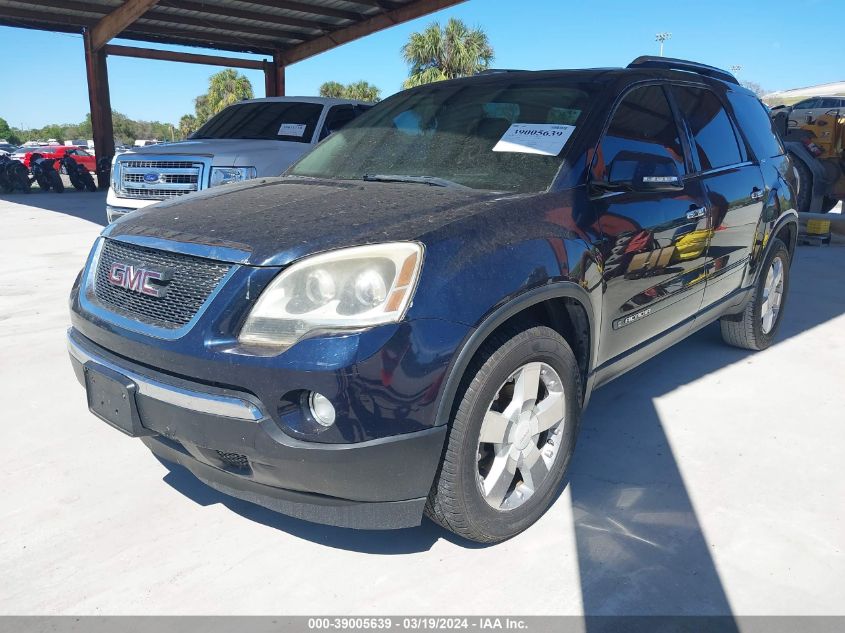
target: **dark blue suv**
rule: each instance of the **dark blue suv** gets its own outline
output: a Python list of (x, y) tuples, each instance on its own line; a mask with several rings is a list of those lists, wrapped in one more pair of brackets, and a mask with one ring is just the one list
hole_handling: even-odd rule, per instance
[(384, 101), (304, 156), (285, 176), (214, 188), (133, 213), (104, 229), (71, 293), (70, 356), (94, 415), (142, 441), (160, 458), (182, 464), (207, 484), (225, 493), (305, 520), (358, 528), (398, 528), (418, 525), (424, 513), (450, 530), (474, 540), (495, 543), (529, 527), (554, 501), (574, 449), (581, 413), (592, 390), (716, 319), (727, 343), (754, 350), (770, 346), (782, 316), (797, 228), (789, 162), (760, 102), (725, 71), (681, 60), (641, 58), (624, 69), (491, 73), (407, 90)]

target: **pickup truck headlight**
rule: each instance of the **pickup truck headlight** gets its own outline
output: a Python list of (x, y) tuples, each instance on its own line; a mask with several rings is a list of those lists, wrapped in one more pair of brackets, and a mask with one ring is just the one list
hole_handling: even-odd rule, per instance
[(255, 178), (257, 174), (256, 167), (212, 167), (210, 178), (209, 187), (213, 187), (219, 185), (234, 183)]
[(119, 189), (120, 178), (119, 171), (119, 167), (117, 161), (117, 153), (112, 158), (111, 162), (110, 175), (110, 185), (115, 194)]
[(402, 319), (412, 299), (422, 263), (423, 249), (419, 243), (397, 242), (342, 249), (306, 258), (281, 272), (262, 293), (246, 319), (238, 340), (243, 344), (287, 348), (312, 332), (356, 329), (398, 321)]

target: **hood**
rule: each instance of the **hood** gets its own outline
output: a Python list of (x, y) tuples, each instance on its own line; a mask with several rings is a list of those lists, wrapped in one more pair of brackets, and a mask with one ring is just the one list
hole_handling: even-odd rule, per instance
[(119, 155), (120, 159), (131, 159), (132, 155), (154, 156), (194, 156), (213, 157), (212, 164), (219, 167), (256, 166), (259, 176), (278, 176), (294, 161), (312, 147), (309, 143), (259, 139), (197, 139), (135, 148)]
[(303, 256), (329, 249), (389, 241), (413, 240), (454, 221), (479, 212), (501, 197), (501, 193), (443, 188), (422, 184), (400, 183), (306, 180), (297, 178), (271, 178), (213, 188), (152, 206), (129, 214), (107, 228), (103, 234), (110, 237), (144, 236), (218, 247), (238, 249), (249, 253), (248, 258), (236, 260), (260, 266), (285, 265)]

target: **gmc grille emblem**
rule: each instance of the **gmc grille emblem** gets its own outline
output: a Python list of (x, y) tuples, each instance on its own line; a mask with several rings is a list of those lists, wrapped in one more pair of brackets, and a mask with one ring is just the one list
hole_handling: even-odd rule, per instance
[(170, 270), (152, 268), (136, 262), (114, 262), (109, 271), (108, 280), (111, 284), (136, 293), (158, 298), (164, 297), (168, 289), (167, 285), (171, 278), (172, 274)]

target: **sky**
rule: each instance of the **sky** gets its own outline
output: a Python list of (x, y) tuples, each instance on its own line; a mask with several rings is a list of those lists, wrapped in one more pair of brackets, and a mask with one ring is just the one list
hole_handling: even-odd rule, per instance
[[(657, 54), (656, 32), (671, 32), (663, 54), (723, 67), (740, 66), (739, 79), (754, 81), (771, 91), (845, 80), (842, 50), (842, 12), (845, 0), (675, 0), (671, 2), (652, 0), (470, 0), (460, 5), (392, 28), (290, 66), (286, 71), (287, 95), (316, 95), (320, 84), (329, 79), (346, 83), (363, 79), (380, 87), (383, 98), (399, 90), (408, 71), (399, 51), (410, 35), (434, 21), (457, 17), (470, 25), (484, 28), (497, 54), (493, 67), (533, 69), (623, 66), (641, 54)], [(81, 36), (0, 26), (0, 50), (21, 52), (17, 63), (7, 58), (0, 67), (0, 115), (13, 127), (33, 128), (52, 123), (79, 123), (89, 111)], [(112, 108), (132, 118), (176, 123), (182, 115), (193, 111), (193, 99), (207, 90), (208, 77), (220, 68), (162, 61), (112, 57), (108, 60)], [(258, 96), (263, 96), (263, 72), (245, 70)], [(116, 40), (112, 42), (160, 49), (165, 46)], [(172, 51), (209, 52), (199, 48), (169, 47)], [(259, 57), (222, 52), (224, 56)]]

